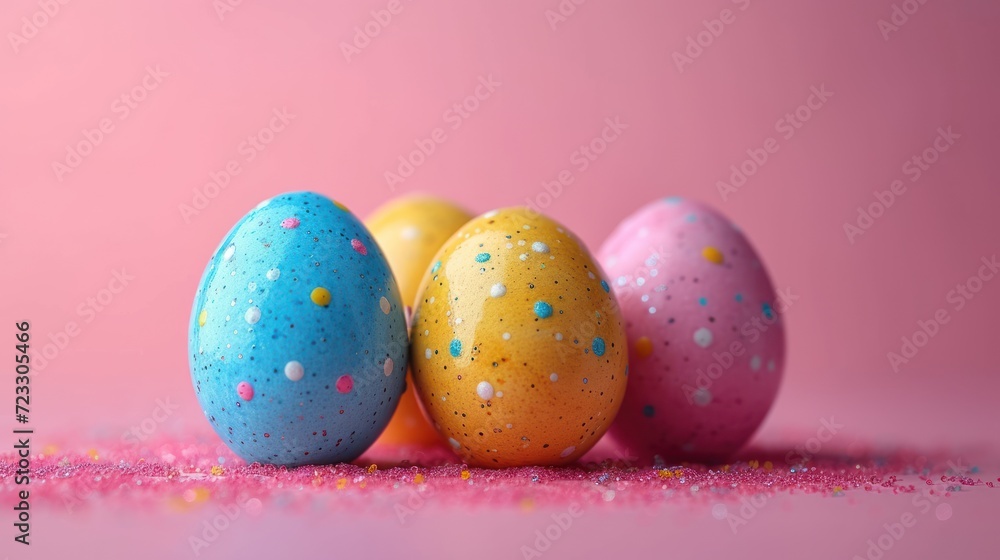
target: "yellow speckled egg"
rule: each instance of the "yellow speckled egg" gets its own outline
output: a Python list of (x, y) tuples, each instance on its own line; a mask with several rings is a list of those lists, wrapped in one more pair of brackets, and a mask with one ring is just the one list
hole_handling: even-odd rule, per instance
[[(428, 196), (416, 195), (396, 199), (375, 210), (366, 220), (366, 225), (381, 248), (393, 271), (404, 303), (409, 304), (414, 302), (422, 277), (437, 252), (448, 239), (454, 233), (472, 217), (469, 213), (448, 201)], [(438, 442), (440, 437), (426, 420), (417, 402), (411, 383), (407, 383), (407, 387), (391, 420), (377, 442), (391, 445), (414, 444), (425, 445)]]
[(578, 459), (598, 441), (614, 419), (626, 391), (627, 351), (619, 308), (600, 267), (577, 238), (553, 220), (524, 208), (509, 208), (490, 212), (468, 222), (444, 244), (423, 280), (411, 328), (411, 366), (418, 395), (436, 427), (458, 455), (471, 465), (494, 467), (567, 464)]

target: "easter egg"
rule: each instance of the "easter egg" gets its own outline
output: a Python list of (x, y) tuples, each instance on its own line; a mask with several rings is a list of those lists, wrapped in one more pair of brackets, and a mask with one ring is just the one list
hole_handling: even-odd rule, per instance
[(763, 421), (776, 396), (784, 367), (785, 333), (781, 315), (785, 307), (779, 303), (765, 267), (744, 234), (725, 217), (705, 204), (678, 198), (669, 198), (652, 202), (624, 220), (604, 243), (598, 253), (620, 302), (629, 342), (630, 380), (623, 406), (608, 435), (630, 455), (695, 460), (724, 459), (740, 449)]
[[(366, 220), (366, 224), (383, 251), (394, 273), (404, 304), (410, 305), (414, 302), (423, 276), (435, 255), (445, 241), (473, 216), (446, 200), (420, 195), (398, 198), (377, 209)], [(395, 414), (377, 442), (396, 445), (406, 444), (425, 445), (440, 442), (440, 437), (426, 419), (417, 402), (412, 383), (408, 383)]]
[(391, 418), (404, 388), (408, 348), (404, 307), (384, 254), (361, 222), (343, 206), (311, 191), (281, 194), (256, 206), (231, 229), (211, 258), (196, 293), (189, 330), (189, 354), (192, 379), (199, 403), (217, 434), (244, 460), (285, 465), (320, 464), (353, 460), (371, 445)]
[(575, 236), (553, 220), (522, 207), (491, 211), (467, 223), (444, 244), (423, 280), (411, 328), (411, 365), (417, 392), (435, 426), (456, 453), (468, 464), (489, 467), (566, 464), (576, 460), (597, 442), (614, 419), (625, 392), (627, 361), (625, 335), (617, 303), (598, 264)]

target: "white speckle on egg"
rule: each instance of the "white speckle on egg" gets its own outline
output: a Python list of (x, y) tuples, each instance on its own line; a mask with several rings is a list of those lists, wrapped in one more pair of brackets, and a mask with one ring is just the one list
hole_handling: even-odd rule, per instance
[(556, 341), (562, 341), (563, 339), (563, 334), (561, 333), (555, 333), (554, 337)]
[(767, 367), (768, 371), (775, 371), (776, 367), (776, 362), (772, 359), (768, 361)]
[(509, 332), (506, 332), (502, 334), (503, 341), (504, 340), (510, 340), (511, 336)]
[(526, 245), (526, 241), (524, 240), (519, 240), (518, 242), (518, 246), (524, 246)]
[(271, 268), (273, 269), (268, 270), (266, 274), (266, 278), (271, 281), (275, 281), (279, 278), (280, 274), (280, 270), (276, 268)]
[(381, 311), (385, 314), (388, 315), (390, 312), (391, 307), (389, 302), (387, 298), (382, 296), (379, 303)]
[(429, 348), (428, 347), (425, 351), (425, 357), (426, 359), (430, 359), (432, 356), (432, 350)]
[(698, 388), (693, 392), (692, 397), (693, 402), (698, 406), (704, 407), (711, 403), (713, 397), (712, 396), (711, 392), (706, 389), (702, 388)]
[(492, 210), (483, 215), (486, 218), (491, 218), (495, 217), (498, 213), (498, 210)]
[(259, 203), (255, 208), (256, 209), (261, 209), (269, 205), (271, 201), (271, 199), (266, 199)]
[(384, 375), (389, 376), (392, 372), (394, 368), (394, 363), (391, 357), (387, 357), (385, 361), (383, 369)]
[(592, 280), (595, 279), (596, 279), (596, 277), (593, 272), (589, 271), (588, 272), (588, 278)]
[(558, 380), (558, 376), (557, 373), (553, 373), (555, 372), (551, 373), (549, 377), (550, 381), (555, 382)]
[(453, 448), (457, 450), (461, 447), (459, 442), (455, 439), (451, 437), (449, 437), (449, 443)]
[(507, 289), (505, 285), (501, 283), (497, 283), (492, 286), (490, 292), (491, 297), (496, 298), (502, 297), (507, 294)]
[(223, 255), (223, 259), (226, 261), (230, 261), (233, 257), (235, 252), (235, 246), (236, 245), (232, 244), (228, 246)]
[(762, 362), (761, 356), (756, 355), (751, 358), (750, 362), (750, 366), (751, 370), (756, 371), (760, 369)]
[(708, 347), (712, 342), (713, 340), (713, 334), (708, 328), (702, 327), (695, 331), (693, 338), (696, 344), (701, 347), (704, 348)]
[(484, 400), (489, 400), (493, 398), (494, 394), (494, 388), (489, 382), (485, 381), (481, 381), (476, 388), (476, 392), (479, 397)]
[(531, 229), (530, 225), (526, 224), (522, 227), (524, 228), (522, 229), (529, 230)]
[(248, 285), (248, 291), (252, 292), (256, 291), (257, 287), (257, 284), (254, 282), (249, 282)]
[(284, 370), (285, 376), (292, 381), (298, 381), (302, 379), (304, 375), (304, 369), (301, 363), (297, 361), (290, 361), (285, 365)]
[(645, 284), (645, 278), (641, 277), (640, 277), (636, 279), (636, 284), (641, 287), (642, 286)]
[(532, 251), (539, 253), (548, 253), (550, 250), (548, 245), (539, 241), (535, 241), (537, 242), (532, 243)]
[(656, 307), (652, 306), (651, 305), (648, 309), (648, 312), (651, 314), (655, 314), (656, 312)]
[(570, 446), (566, 448), (560, 453), (560, 457), (564, 458), (567, 457), (572, 454), (576, 450), (575, 446)]
[(522, 253), (519, 257), (521, 261), (526, 261), (528, 258), (528, 254), (524, 253)]
[(504, 246), (508, 249), (512, 249), (513, 248), (513, 244), (509, 242)]
[(247, 310), (244, 317), (247, 323), (252, 325), (257, 323), (261, 317), (261, 311), (258, 307), (254, 306)]

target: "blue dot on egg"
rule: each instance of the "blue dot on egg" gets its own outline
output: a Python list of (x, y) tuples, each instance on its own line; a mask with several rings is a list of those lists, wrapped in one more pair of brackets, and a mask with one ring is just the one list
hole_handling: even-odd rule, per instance
[(542, 301), (537, 301), (534, 305), (534, 311), (537, 316), (543, 319), (551, 317), (553, 310), (550, 304), (546, 302)]
[(476, 255), (475, 260), (479, 263), (484, 263), (490, 260), (491, 256), (489, 253), (484, 252)]
[(707, 306), (707, 298), (703, 297), (700, 297), (698, 300), (699, 305), (703, 306)]
[(769, 319), (773, 318), (773, 310), (770, 304), (766, 302), (762, 304), (762, 309), (763, 313), (767, 319)]
[(737, 293), (735, 296), (735, 300), (738, 304), (739, 303), (743, 301), (743, 297), (742, 294)]
[(609, 292), (610, 290), (610, 288), (608, 284), (605, 280), (601, 280), (601, 282), (600, 283), (605, 292)]
[(672, 205), (676, 205), (680, 204), (683, 200), (683, 198), (678, 196), (673, 196), (669, 197), (666, 197), (664, 200), (665, 203)]
[(436, 261), (438, 262), (435, 262), (431, 269), (431, 274), (436, 274), (439, 270), (442, 264), (441, 261)]
[(606, 348), (605, 342), (603, 338), (599, 337), (594, 337), (592, 344), (592, 349), (595, 355), (600, 357), (604, 355)]
[(457, 339), (453, 339), (450, 344), (449, 349), (451, 355), (456, 358), (460, 356), (462, 349), (462, 345), (461, 341)]

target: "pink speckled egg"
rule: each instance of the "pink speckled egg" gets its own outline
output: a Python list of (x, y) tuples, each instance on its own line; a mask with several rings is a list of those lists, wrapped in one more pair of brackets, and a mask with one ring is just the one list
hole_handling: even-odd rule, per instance
[(720, 213), (705, 204), (674, 197), (651, 202), (623, 221), (601, 247), (598, 257), (620, 302), (629, 344), (629, 381), (623, 405), (608, 434), (628, 455), (646, 458), (657, 455), (667, 459), (722, 460), (739, 450), (763, 421), (776, 396), (784, 365), (785, 335), (781, 315), (790, 303), (779, 301), (763, 264), (742, 232)]

